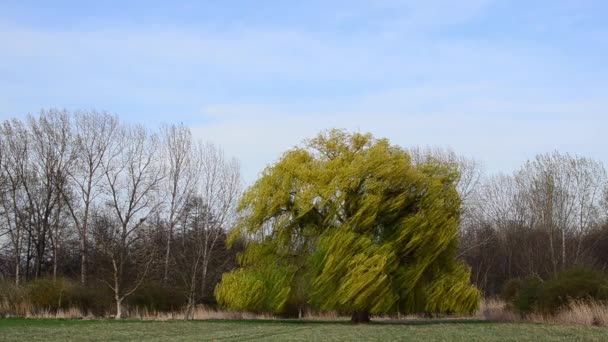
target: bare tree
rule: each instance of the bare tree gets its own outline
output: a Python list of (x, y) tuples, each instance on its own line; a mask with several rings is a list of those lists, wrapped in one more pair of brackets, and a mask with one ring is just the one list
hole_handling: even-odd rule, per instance
[[(50, 244), (52, 255), (52, 276), (57, 277), (58, 255), (62, 239), (58, 236), (66, 232), (65, 225), (60, 224), (63, 207), (59, 190), (66, 185), (66, 171), (71, 166), (72, 157), (69, 115), (63, 111), (44, 111), (36, 118), (28, 116), (27, 126), (16, 120), (3, 123), (3, 136), (6, 161), (3, 168), (4, 176), (10, 185), (3, 197), (3, 207), (6, 213), (6, 225), (12, 240), (15, 257), (15, 271), (16, 283), (21, 279), (21, 269), (20, 262), (24, 239), (27, 239), (25, 274), (29, 274), (31, 259), (35, 261), (34, 272), (35, 278), (41, 274), (43, 263), (48, 263), (46, 253)], [(33, 247), (36, 255), (30, 253)]]
[(174, 229), (185, 206), (186, 202), (193, 192), (196, 185), (196, 176), (200, 166), (198, 162), (200, 158), (194, 154), (191, 132), (185, 125), (171, 125), (162, 128), (163, 147), (166, 177), (163, 183), (163, 192), (169, 197), (169, 204), (167, 210), (167, 217), (166, 244), (163, 275), (163, 283), (166, 284), (168, 279), (171, 250)]
[[(608, 180), (607, 180), (603, 183), (605, 183), (603, 187), (603, 193), (601, 201), (601, 207), (603, 208), (603, 212), (602, 214), (604, 218), (604, 220), (608, 220)], [(607, 224), (608, 222), (608, 221), (606, 222)]]
[(105, 113), (89, 112), (81, 112), (75, 114), (74, 126), (75, 132), (74, 146), (77, 156), (74, 167), (68, 170), (69, 176), (76, 194), (73, 200), (64, 190), (63, 194), (67, 205), (80, 239), (80, 278), (81, 284), (85, 285), (87, 280), (87, 248), (90, 213), (94, 201), (101, 193), (101, 186), (104, 176), (102, 164), (118, 126), (118, 119)]
[(574, 157), (569, 159), (569, 168), (571, 173), (573, 173), (573, 194), (576, 199), (575, 210), (577, 221), (575, 225), (574, 232), (577, 240), (574, 259), (574, 264), (578, 264), (583, 253), (583, 237), (595, 226), (600, 225), (605, 217), (602, 211), (602, 198), (604, 190), (608, 181), (608, 177), (604, 166), (600, 163), (590, 159), (581, 157)]
[(168, 276), (176, 275), (182, 278), (190, 312), (196, 303), (209, 299), (210, 283), (218, 280), (221, 271), (235, 266), (234, 252), (221, 254), (234, 216), (234, 207), (240, 192), (239, 163), (225, 158), (221, 150), (210, 144), (193, 143), (189, 129), (183, 125), (166, 126), (161, 129), (161, 135), (152, 134), (140, 126), (120, 125), (117, 118), (103, 113), (48, 110), (22, 121), (14, 120), (3, 122), (0, 127), (0, 240), (1, 274), (12, 274), (16, 283), (46, 275), (69, 276), (73, 269), (80, 267), (79, 281), (84, 285), (94, 276), (105, 283), (113, 292), (117, 318), (123, 316), (125, 299), (139, 288), (145, 278), (167, 281)]
[(426, 162), (434, 161), (454, 166), (458, 170), (459, 174), (457, 185), (457, 191), (459, 192), (462, 202), (462, 207), (460, 227), (460, 233), (463, 234), (474, 225), (475, 215), (474, 211), (478, 209), (478, 202), (479, 198), (476, 194), (480, 184), (483, 173), (483, 168), (480, 162), (474, 159), (459, 155), (450, 149), (435, 147), (422, 147), (419, 146), (408, 149), (414, 164), (420, 164)]
[[(549, 233), (549, 247), (554, 273), (572, 263), (576, 263), (582, 253), (581, 237), (584, 232), (588, 231), (592, 224), (597, 221), (600, 213), (602, 185), (606, 178), (606, 172), (601, 164), (585, 158), (556, 152), (549, 154), (539, 155), (533, 160), (526, 163), (516, 176), (517, 181), (520, 186), (520, 191), (530, 209), (529, 225), (540, 227)], [(568, 257), (568, 248), (567, 243), (568, 237), (575, 237), (578, 242), (571, 250), (572, 256)]]
[(197, 299), (197, 287), (200, 288), (201, 297), (204, 295), (207, 285), (210, 260), (216, 249), (218, 241), (232, 225), (235, 213), (236, 204), (241, 191), (240, 170), (238, 162), (234, 159), (226, 160), (223, 152), (212, 144), (198, 145), (197, 156), (201, 162), (201, 169), (199, 174), (198, 185), (195, 197), (190, 201), (188, 209), (184, 216), (185, 223), (182, 228), (187, 231), (182, 232), (182, 244), (194, 246), (190, 254), (182, 254), (181, 261), (186, 271), (184, 278), (188, 287), (188, 301), (186, 318), (190, 318)]
[[(533, 250), (523, 249), (518, 243), (521, 234), (520, 230), (526, 226), (530, 213), (528, 207), (519, 192), (518, 184), (511, 175), (500, 174), (486, 179), (475, 194), (475, 226), (483, 229), (486, 225), (496, 232), (492, 237), (499, 239), (503, 257), (502, 263), (509, 278), (521, 272), (533, 272)], [(527, 263), (520, 263), (521, 260), (527, 260)], [(483, 243), (491, 241), (479, 241), (476, 243)], [(470, 243), (464, 239), (463, 244)]]
[[(502, 272), (508, 278), (533, 274), (543, 277), (548, 277), (563, 269), (572, 265), (586, 262), (596, 262), (588, 253), (593, 253), (594, 245), (584, 242), (604, 221), (601, 208), (602, 191), (606, 183), (606, 172), (601, 163), (585, 158), (555, 152), (541, 155), (529, 161), (519, 170), (512, 175), (499, 175), (486, 179), (475, 194), (476, 199), (474, 227), (482, 232), (490, 228), (497, 233), (482, 235), (497, 241), (488, 241), (495, 249), (486, 251), (484, 256), (469, 252), (469, 249), (479, 251), (484, 247), (476, 245), (486, 243), (473, 234), (468, 234), (461, 244), (466, 248), (462, 251), (471, 263), (481, 265), (493, 255), (499, 255), (503, 261), (500, 266), (494, 266), (493, 272)], [(482, 267), (474, 266), (474, 274)], [(505, 270), (497, 270), (503, 266)]]
[[(158, 211), (161, 203), (157, 196), (161, 180), (163, 179), (158, 152), (159, 145), (158, 136), (148, 133), (141, 125), (118, 130), (117, 135), (102, 162), (102, 166), (106, 180), (107, 191), (110, 199), (108, 205), (112, 214), (113, 229), (108, 235), (105, 251), (109, 257), (112, 267), (112, 280), (105, 283), (113, 290), (116, 306), (116, 318), (122, 318), (122, 301), (137, 289), (147, 274), (154, 259), (150, 254), (155, 251), (145, 249), (147, 255), (142, 259), (143, 263), (135, 266), (131, 270), (134, 274), (129, 274), (129, 279), (133, 279), (131, 285), (127, 285), (126, 266), (134, 256), (130, 251), (145, 235), (142, 230), (145, 226), (146, 219)], [(146, 248), (152, 244), (141, 244)]]
[(26, 206), (26, 200), (23, 189), (26, 175), (28, 155), (28, 142), (26, 129), (20, 121), (16, 120), (4, 122), (0, 131), (0, 139), (2, 142), (2, 151), (3, 161), (2, 165), (3, 175), (6, 180), (6, 189), (2, 193), (1, 202), (5, 216), (6, 229), (12, 245), (13, 255), (15, 284), (19, 286), (21, 279), (21, 256), (24, 236), (26, 232), (28, 222)]
[(480, 182), (483, 168), (479, 162), (473, 159), (456, 154), (453, 150), (436, 147), (424, 147), (416, 146), (408, 150), (412, 158), (413, 164), (418, 164), (434, 160), (444, 163), (452, 164), (459, 170), (460, 174), (457, 186), (460, 195), (464, 203), (468, 202)]
[(58, 253), (62, 240), (60, 235), (64, 233), (65, 228), (61, 221), (63, 207), (65, 202), (62, 193), (67, 184), (68, 176), (68, 170), (72, 167), (75, 156), (71, 132), (70, 115), (65, 111), (49, 110), (51, 111), (42, 112), (38, 118), (28, 117), (33, 148), (35, 155), (30, 166), (39, 181), (39, 186), (36, 194), (30, 194), (36, 209), (39, 236), (36, 240), (38, 244), (37, 254), (38, 266), (36, 272), (40, 273), (41, 263), (44, 256), (45, 236), (47, 232), (51, 243), (53, 263), (52, 271), (53, 279), (57, 279)]

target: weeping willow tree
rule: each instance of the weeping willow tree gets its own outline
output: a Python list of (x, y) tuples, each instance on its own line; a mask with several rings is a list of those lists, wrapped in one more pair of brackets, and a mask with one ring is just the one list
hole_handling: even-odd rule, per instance
[(473, 313), (478, 306), (479, 291), (470, 284), (470, 270), (456, 258), (461, 201), (456, 188), (459, 175), (456, 165), (431, 160), (415, 165), (407, 152), (383, 139), (374, 139), (371, 135), (332, 130), (323, 133), (286, 153), (276, 164), (267, 168), (257, 182), (247, 190), (240, 204), (241, 220), (230, 239), (244, 239), (249, 244), (240, 259), (241, 268), (225, 275), (216, 289), (218, 303), (230, 309), (289, 314), (305, 307), (352, 314), (353, 321), (368, 321), (370, 314), (411, 313)]

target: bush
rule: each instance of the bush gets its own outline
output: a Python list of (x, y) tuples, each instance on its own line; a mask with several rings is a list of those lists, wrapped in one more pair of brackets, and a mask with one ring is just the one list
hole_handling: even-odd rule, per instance
[(111, 291), (105, 285), (94, 286), (90, 285), (85, 287), (79, 284), (73, 286), (68, 299), (70, 306), (79, 308), (84, 314), (91, 314), (95, 316), (101, 316), (114, 309), (114, 303)]
[(513, 305), (516, 310), (523, 314), (527, 314), (533, 311), (541, 291), (543, 283), (541, 279), (535, 276), (534, 276), (523, 279), (521, 282), (519, 289), (513, 297)]
[(608, 300), (608, 275), (602, 272), (587, 268), (577, 267), (565, 271), (560, 273), (554, 278), (544, 284), (541, 292), (538, 298), (537, 308), (540, 312), (548, 314), (555, 314), (561, 309), (568, 305), (570, 301), (601, 301)]
[(502, 299), (507, 302), (512, 302), (521, 288), (523, 284), (523, 281), (519, 278), (514, 278), (507, 281), (504, 286), (501, 295)]
[(596, 301), (608, 301), (608, 274), (588, 268), (580, 267), (576, 267), (558, 273), (555, 277), (544, 282), (539, 277), (530, 277), (522, 280), (514, 279), (508, 281), (505, 285), (502, 296), (508, 302), (512, 303), (513, 307), (519, 312), (523, 314), (534, 312), (545, 314), (554, 315), (573, 301), (579, 302)]
[(129, 297), (127, 297), (127, 302), (130, 306), (134, 306), (140, 308), (145, 308), (149, 310), (166, 312), (180, 309), (186, 305), (186, 294), (184, 291), (177, 288), (169, 288), (153, 283), (144, 283)]
[[(40, 278), (16, 287), (13, 282), (0, 281), (0, 317), (14, 316), (25, 317), (23, 316), (51, 313), (56, 313), (61, 309), (79, 309), (83, 315), (103, 316), (115, 310), (114, 295), (107, 285), (100, 283), (93, 283), (83, 286), (78, 282), (60, 278), (55, 281), (48, 278)], [(165, 287), (152, 283), (145, 283), (127, 299), (125, 305), (155, 311), (177, 311), (186, 305), (186, 294), (183, 290)]]
[(20, 316), (24, 316), (30, 313), (35, 313), (47, 311), (56, 312), (60, 309), (77, 308), (84, 314), (92, 314), (96, 316), (102, 316), (109, 311), (113, 310), (114, 306), (113, 297), (107, 286), (99, 284), (84, 287), (78, 283), (60, 278), (55, 281), (47, 278), (41, 278), (19, 286), (6, 282), (0, 283), (0, 315), (5, 316), (11, 315)]
[(28, 296), (33, 307), (39, 309), (46, 309), (54, 311), (61, 308), (67, 308), (69, 304), (68, 300), (65, 299), (69, 297), (70, 287), (70, 283), (62, 279), (58, 279), (55, 281), (46, 278), (42, 278), (30, 282), (27, 286)]
[(28, 293), (24, 287), (17, 286), (11, 281), (0, 281), (0, 317), (17, 316), (25, 316), (31, 307), (28, 296)]

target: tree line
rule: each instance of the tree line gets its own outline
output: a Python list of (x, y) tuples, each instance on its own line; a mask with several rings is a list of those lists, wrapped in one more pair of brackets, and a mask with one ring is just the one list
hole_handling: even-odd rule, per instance
[(459, 255), (472, 269), (472, 282), (487, 296), (495, 296), (500, 294), (508, 280), (534, 276), (540, 279), (548, 279), (563, 271), (575, 266), (584, 266), (603, 271), (608, 270), (608, 178), (606, 169), (601, 161), (577, 155), (555, 151), (537, 155), (511, 173), (485, 174), (481, 163), (473, 159), (461, 156), (448, 149), (418, 147), (409, 150), (415, 162), (433, 159), (457, 165), (460, 172), (458, 190), (463, 201), (461, 211)]
[(83, 286), (91, 282), (110, 289), (116, 305), (116, 317), (122, 316), (123, 301), (140, 287), (144, 281), (156, 281), (165, 286), (178, 286), (184, 289), (189, 307), (209, 296), (209, 288), (224, 268), (229, 268), (236, 255), (225, 248), (226, 231), (234, 218), (234, 210), (242, 187), (237, 160), (227, 158), (219, 147), (194, 140), (189, 129), (183, 125), (169, 125), (153, 132), (141, 125), (121, 123), (117, 117), (105, 113), (89, 112), (70, 113), (57, 110), (49, 110), (22, 120), (13, 119), (2, 122), (0, 129), (0, 239), (2, 243), (0, 268), (3, 278), (12, 278), (16, 286), (26, 281), (43, 277), (77, 277)]
[(482, 178), (468, 199), (465, 217), (461, 224), (461, 257), (472, 267), (474, 283), (488, 295), (499, 295), (508, 279), (535, 276), (541, 279), (548, 279), (573, 266), (585, 266), (604, 271), (608, 270), (608, 182), (605, 168), (600, 161), (565, 153), (554, 152), (539, 155), (525, 163), (522, 167), (511, 174), (500, 174)]
[[(312, 141), (317, 149), (310, 155), (291, 151), (285, 165), (264, 170), (259, 181), (243, 195), (238, 161), (225, 156), (219, 147), (196, 140), (185, 125), (166, 125), (155, 131), (141, 125), (126, 123), (107, 113), (49, 110), (23, 120), (11, 119), (0, 124), (0, 277), (17, 285), (41, 278), (77, 280), (81, 285), (111, 292), (117, 318), (123, 315), (124, 301), (150, 283), (182, 295), (187, 313), (200, 303), (215, 303), (214, 289), (225, 273), (229, 281), (218, 291), (220, 302), (238, 301), (261, 308), (278, 306), (275, 302), (250, 304), (253, 297), (242, 298), (258, 275), (296, 289), (289, 296), (279, 287), (274, 288), (283, 298), (281, 305), (307, 302), (302, 293), (308, 272), (316, 268), (319, 281), (314, 298), (323, 307), (357, 309), (360, 302), (380, 313), (399, 294), (386, 290), (386, 285), (401, 290), (425, 292), (424, 280), (415, 288), (411, 277), (423, 277), (425, 267), (448, 268), (461, 285), (468, 272), (460, 266), (460, 260), (470, 267), (470, 280), (486, 297), (499, 294), (507, 280), (533, 275), (546, 279), (576, 264), (603, 270), (608, 269), (608, 178), (601, 161), (557, 152), (537, 156), (512, 174), (485, 175), (479, 163), (444, 149), (413, 148), (400, 150), (367, 137), (334, 132), (344, 147), (321, 136)], [(384, 229), (397, 220), (393, 213), (416, 213), (418, 206), (404, 200), (405, 193), (418, 201), (426, 195), (427, 180), (454, 185), (453, 191), (434, 186), (428, 204), (443, 224), (435, 240), (451, 242), (441, 248), (450, 257), (438, 263), (416, 261), (412, 247), (390, 245), (392, 249), (375, 249), (369, 245), (385, 238), (377, 223)], [(372, 287), (364, 298), (346, 288), (338, 299), (335, 278), (337, 270), (352, 284), (368, 279), (349, 272), (353, 269), (339, 259), (362, 258), (357, 270), (359, 275), (374, 267), (380, 259), (389, 267), (390, 260), (412, 266), (399, 271), (405, 288), (378, 272), (375, 277), (386, 282)], [(305, 201), (297, 200), (297, 192), (287, 190), (282, 198), (277, 191), (291, 187), (294, 175), (312, 182), (326, 182), (314, 191), (328, 191), (326, 200), (311, 195), (308, 185), (302, 191)], [(365, 172), (382, 169), (381, 154), (358, 160), (352, 143), (389, 156), (388, 172), (376, 181)], [(337, 221), (361, 229), (350, 241), (340, 230), (319, 229), (320, 225), (338, 227)], [(268, 251), (285, 257), (260, 264), (246, 260), (252, 255), (267, 255)], [(403, 308), (418, 309), (421, 303), (404, 295)], [(367, 186), (385, 197), (356, 197)], [(350, 189), (354, 175), (361, 176), (363, 188)], [(345, 207), (341, 195), (365, 208)], [(257, 223), (257, 227), (243, 227), (243, 217)], [(299, 216), (304, 207), (318, 213)], [(422, 261), (431, 251), (418, 250)], [(304, 253), (317, 262), (304, 263)], [(450, 202), (442, 201), (456, 193), (459, 197)], [(420, 226), (434, 226), (421, 217)], [(289, 242), (285, 250), (274, 241)], [(274, 202), (277, 212), (266, 212)], [(352, 243), (352, 249), (334, 249)], [(399, 183), (401, 194), (391, 187)], [(444, 302), (433, 302), (436, 307), (444, 307)], [(317, 169), (322, 161), (328, 170)], [(461, 287), (468, 299), (474, 296)], [(392, 205), (378, 201), (386, 197)], [(337, 264), (328, 266), (327, 257)], [(346, 144), (345, 137), (356, 137)], [(259, 244), (260, 238), (272, 243)], [(471, 307), (469, 303), (453, 307)], [(317, 242), (320, 250), (311, 249)], [(408, 221), (409, 228), (418, 223)]]

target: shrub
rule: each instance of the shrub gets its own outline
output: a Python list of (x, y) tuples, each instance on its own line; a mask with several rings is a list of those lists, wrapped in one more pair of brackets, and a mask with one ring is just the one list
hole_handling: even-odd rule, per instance
[(95, 316), (102, 316), (115, 308), (111, 291), (106, 286), (102, 285), (94, 286), (95, 285), (83, 286), (79, 284), (72, 286), (68, 299), (70, 306), (79, 308), (84, 314), (91, 314)]
[(58, 279), (55, 281), (46, 278), (42, 278), (33, 281), (28, 284), (27, 287), (28, 296), (32, 305), (38, 309), (46, 309), (54, 311), (60, 308), (67, 308), (69, 303), (65, 298), (69, 297), (70, 283), (62, 279)]
[(512, 302), (517, 295), (523, 284), (523, 281), (519, 278), (514, 278), (507, 281), (504, 286), (501, 295), (502, 299), (507, 302)]
[(144, 308), (155, 311), (170, 311), (177, 310), (186, 305), (186, 294), (184, 291), (177, 288), (169, 288), (153, 283), (144, 283), (129, 297), (127, 297), (127, 302), (130, 306), (134, 306), (140, 308)]
[(516, 293), (513, 298), (513, 305), (516, 310), (523, 314), (531, 313), (534, 309), (543, 284), (541, 279), (535, 276), (534, 276), (523, 279), (521, 282), (519, 290)]
[(539, 312), (549, 314), (555, 314), (561, 309), (566, 307), (571, 301), (599, 301), (608, 300), (608, 275), (602, 272), (587, 268), (577, 267), (561, 272), (554, 278), (544, 284), (538, 298), (537, 306)]
[(513, 307), (519, 312), (523, 314), (534, 312), (543, 314), (554, 315), (574, 301), (579, 303), (592, 301), (597, 302), (608, 301), (608, 274), (588, 268), (580, 267), (576, 267), (558, 273), (555, 277), (544, 282), (539, 277), (531, 277), (521, 280), (517, 279), (513, 279), (506, 283), (502, 295), (505, 300), (512, 303)]
[(24, 316), (27, 314), (31, 307), (28, 296), (27, 290), (23, 287), (17, 286), (11, 281), (0, 281), (0, 317), (15, 316)]
[[(44, 311), (56, 312), (60, 309), (76, 308), (85, 314), (91, 314), (97, 316), (102, 316), (106, 313), (114, 308), (113, 296), (107, 286), (100, 284), (91, 284), (85, 287), (79, 283), (60, 278), (55, 281), (47, 278), (41, 278), (30, 282), (20, 287), (12, 286), (13, 287), (2, 286), (10, 291), (3, 290), (3, 299), (5, 303), (10, 303), (11, 310), (15, 315), (22, 316), (26, 314), (18, 308), (27, 307), (33, 313)], [(5, 307), (10, 304), (4, 304)]]

